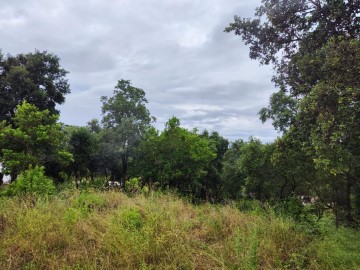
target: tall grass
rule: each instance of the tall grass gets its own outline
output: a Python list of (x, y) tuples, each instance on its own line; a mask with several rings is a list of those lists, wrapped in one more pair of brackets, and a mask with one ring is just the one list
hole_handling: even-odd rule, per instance
[(23, 197), (0, 198), (0, 269), (360, 269), (360, 233), (342, 228), (337, 230), (330, 224), (324, 224), (324, 231), (315, 235), (301, 229), (291, 220), (279, 217), (271, 211), (252, 210), (245, 213), (240, 211), (235, 203), (223, 206), (206, 204), (196, 206), (172, 194), (149, 193), (149, 195), (134, 195), (130, 197), (120, 192), (100, 192), (91, 190), (83, 191), (65, 190), (50, 198), (37, 199), (36, 203)]

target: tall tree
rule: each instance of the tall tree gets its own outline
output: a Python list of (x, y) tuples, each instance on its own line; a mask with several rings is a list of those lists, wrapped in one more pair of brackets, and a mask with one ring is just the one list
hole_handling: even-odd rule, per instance
[[(250, 58), (259, 60), (263, 64), (273, 64), (276, 72), (273, 80), (279, 88), (279, 92), (274, 94), (268, 108), (264, 108), (260, 113), (263, 121), (269, 118), (273, 119), (275, 128), (283, 131), (288, 129), (294, 122), (293, 116), (297, 111), (295, 105), (299, 99), (308, 94), (317, 83), (322, 75), (320, 67), (321, 63), (312, 63), (306, 66), (301, 64), (304, 60), (310, 62), (316, 52), (333, 37), (343, 37), (347, 39), (357, 39), (360, 34), (360, 20), (358, 16), (360, 9), (360, 2), (352, 0), (348, 1), (341, 0), (263, 0), (261, 6), (256, 9), (255, 19), (242, 18), (237, 16), (225, 31), (229, 32), (233, 31), (237, 35), (241, 36), (244, 42), (250, 46)], [(282, 101), (278, 102), (281, 96)]]
[(16, 107), (21, 104), (24, 100), (34, 105), (41, 110), (47, 109), (52, 113), (59, 113), (55, 108), (56, 104), (62, 104), (65, 100), (65, 95), (71, 92), (68, 82), (65, 77), (68, 72), (60, 67), (60, 59), (56, 56), (50, 53), (46, 52), (35, 51), (34, 53), (22, 54), (14, 56), (8, 55), (5, 57), (0, 53), (0, 120), (12, 121), (11, 120), (15, 113)]
[(352, 195), (360, 196), (354, 193), (360, 185), (360, 81), (358, 75), (360, 71), (360, 40), (349, 40), (345, 38), (333, 38), (314, 55), (313, 62), (320, 62), (322, 75), (318, 82), (313, 88), (310, 93), (303, 98), (300, 103), (300, 109), (296, 119), (297, 129), (304, 137), (308, 138), (306, 146), (310, 146), (316, 167), (328, 176), (330, 185), (334, 191), (332, 200), (335, 204), (336, 217), (338, 222), (345, 220), (351, 223), (354, 219), (351, 199)]
[(147, 101), (144, 90), (132, 86), (130, 81), (121, 79), (115, 87), (114, 94), (111, 98), (103, 96), (101, 100), (103, 104), (102, 108), (103, 118), (102, 122), (104, 126), (104, 137), (106, 144), (103, 149), (109, 149), (108, 153), (112, 155), (115, 160), (119, 159), (121, 163), (119, 175), (124, 179), (126, 177), (129, 158), (132, 155), (136, 145), (140, 142), (141, 138), (150, 125), (156, 118), (151, 117), (150, 113), (146, 107)]
[(263, 0), (261, 5), (256, 11), (256, 19), (244, 19), (237, 17), (226, 30), (241, 36), (245, 43), (250, 45), (250, 58), (259, 60), (263, 64), (273, 64), (275, 69), (274, 81), (279, 88), (279, 92), (272, 96), (269, 107), (262, 109), (260, 113), (262, 121), (271, 118), (275, 127), (282, 131), (292, 133), (291, 137), (296, 138), (302, 146), (300, 150), (305, 152), (313, 161), (317, 169), (322, 172), (324, 186), (332, 186), (333, 197), (329, 200), (336, 203), (336, 214), (343, 212), (349, 222), (353, 220), (352, 213), (351, 197), (355, 186), (359, 185), (359, 92), (359, 51), (360, 21), (358, 17), (360, 10), (360, 1), (346, 0)]

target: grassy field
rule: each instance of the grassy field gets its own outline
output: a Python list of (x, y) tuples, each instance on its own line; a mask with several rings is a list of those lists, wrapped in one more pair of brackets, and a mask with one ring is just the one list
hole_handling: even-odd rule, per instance
[(171, 194), (151, 193), (147, 196), (141, 195), (128, 196), (120, 192), (110, 192), (65, 190), (54, 196), (46, 199), (36, 200), (30, 197), (0, 197), (0, 269), (232, 269), (360, 269), (360, 232), (343, 228), (335, 229), (330, 219), (325, 219), (319, 223), (316, 230), (305, 225), (296, 224), (289, 219), (277, 216), (270, 210), (256, 209), (242, 213), (235, 204), (221, 206), (208, 204), (194, 205)]

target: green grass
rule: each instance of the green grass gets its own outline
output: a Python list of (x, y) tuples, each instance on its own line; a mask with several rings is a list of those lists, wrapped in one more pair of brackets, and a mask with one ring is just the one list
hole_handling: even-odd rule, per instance
[(0, 269), (360, 269), (360, 232), (343, 228), (335, 229), (331, 222), (320, 223), (318, 233), (313, 234), (285, 218), (278, 217), (271, 211), (255, 211), (241, 212), (235, 204), (225, 206), (205, 204), (196, 206), (171, 194), (150, 193), (148, 196), (136, 195), (129, 197), (121, 192), (111, 192), (64, 190), (57, 195), (47, 199), (19, 198), (0, 197)]

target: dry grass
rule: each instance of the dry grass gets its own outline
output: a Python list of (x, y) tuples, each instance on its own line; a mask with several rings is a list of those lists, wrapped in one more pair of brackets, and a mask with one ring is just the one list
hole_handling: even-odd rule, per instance
[(233, 205), (220, 206), (205, 205), (195, 206), (173, 195), (152, 194), (148, 196), (138, 195), (132, 197), (116, 192), (98, 192), (92, 191), (85, 193), (67, 190), (48, 200), (39, 200), (34, 204), (32, 200), (24, 198), (0, 198), (0, 269), (328, 269), (328, 264), (317, 257), (313, 237), (294, 229), (294, 225), (291, 221), (279, 218), (271, 214), (242, 213)]

